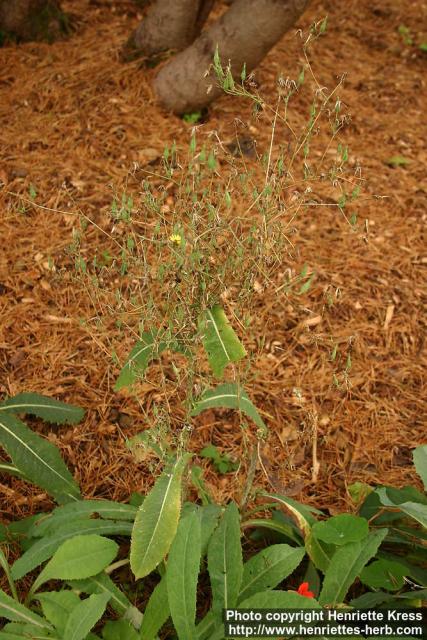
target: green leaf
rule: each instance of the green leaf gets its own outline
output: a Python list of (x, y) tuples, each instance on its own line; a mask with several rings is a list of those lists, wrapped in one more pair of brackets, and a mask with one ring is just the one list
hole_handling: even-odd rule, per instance
[[(427, 599), (427, 589), (414, 589), (414, 590), (398, 594), (394, 593), (377, 592), (373, 593), (372, 592), (364, 594), (356, 599), (351, 600), (350, 605), (354, 608), (375, 608), (379, 605), (386, 602), (404, 600), (418, 600), (422, 601)], [(405, 604), (403, 601), (400, 606)]]
[(427, 528), (427, 505), (416, 502), (409, 501), (400, 503), (397, 503), (392, 500), (390, 496), (392, 495), (390, 489), (382, 487), (376, 490), (378, 496), (382, 505), (389, 507), (394, 507), (398, 506), (401, 511), (418, 522), (424, 527)]
[(7, 411), (15, 414), (26, 414), (33, 415), (51, 423), (58, 424), (75, 424), (81, 421), (84, 416), (84, 410), (79, 407), (75, 406), (35, 393), (22, 393), (8, 399), (0, 404), (0, 412)]
[(316, 523), (312, 528), (312, 533), (317, 539), (329, 544), (342, 546), (350, 542), (356, 542), (365, 538), (369, 532), (368, 522), (364, 518), (345, 513), (329, 518), (328, 520)]
[(51, 494), (59, 502), (67, 502), (79, 499), (80, 495), (79, 487), (63, 461), (56, 446), (34, 433), (20, 420), (11, 414), (4, 411), (0, 415), (0, 443), (8, 453), (16, 467), (30, 480)]
[(17, 467), (9, 463), (0, 463), (0, 472), (3, 473), (7, 473), (13, 476), (19, 477), (24, 480), (28, 480), (29, 479), (25, 477), (25, 474), (20, 471)]
[(391, 157), (385, 161), (385, 165), (386, 164), (392, 167), (407, 166), (410, 162), (410, 160), (400, 155), (396, 155), (396, 156)]
[(406, 502), (399, 505), (399, 507), (402, 512), (418, 522), (425, 528), (427, 528), (427, 507), (426, 505), (413, 502)]
[(355, 482), (348, 486), (348, 492), (354, 504), (358, 505), (361, 502), (366, 499), (366, 498), (373, 490), (371, 486), (365, 483), (361, 482)]
[(171, 546), (168, 558), (166, 575), (168, 596), (171, 617), (180, 640), (192, 640), (196, 638), (195, 622), (197, 585), (201, 556), (201, 524), (198, 512), (194, 512), (180, 521), (176, 535)]
[(112, 501), (104, 500), (80, 500), (80, 501), (67, 504), (56, 508), (49, 514), (43, 514), (31, 528), (28, 534), (31, 537), (41, 537), (52, 534), (63, 528), (64, 524), (69, 522), (81, 519), (86, 520), (92, 515), (97, 514), (100, 518), (114, 520), (134, 521), (137, 512), (137, 508), (127, 504), (123, 504)]
[(206, 409), (215, 408), (226, 408), (237, 409), (243, 412), (254, 421), (257, 426), (266, 430), (266, 426), (256, 409), (243, 389), (236, 384), (227, 383), (206, 391), (199, 400), (197, 400), (191, 413), (191, 416), (196, 416)]
[(209, 542), (213, 533), (217, 526), (222, 512), (221, 507), (215, 504), (209, 504), (198, 509), (201, 519), (201, 553), (203, 557), (206, 554)]
[(21, 578), (52, 556), (55, 551), (59, 548), (64, 541), (74, 537), (79, 534), (84, 535), (96, 534), (101, 535), (130, 535), (132, 530), (132, 524), (127, 522), (114, 522), (105, 520), (91, 520), (83, 521), (79, 520), (70, 523), (59, 531), (51, 535), (38, 540), (19, 558), (14, 563), (11, 571), (12, 577), (16, 580)]
[(118, 551), (118, 544), (111, 540), (97, 535), (80, 535), (65, 541), (57, 550), (51, 559), (44, 568), (34, 583), (32, 589), (34, 591), (42, 584), (50, 579), (73, 580), (84, 579), (99, 573), (111, 563)]
[(311, 531), (305, 538), (305, 547), (308, 555), (316, 568), (325, 573), (329, 566), (332, 557), (335, 551), (335, 547), (326, 544), (319, 541)]
[(338, 549), (332, 558), (329, 566), (325, 574), (322, 590), (320, 594), (319, 601), (321, 605), (335, 605), (343, 602), (348, 590), (355, 580), (360, 574), (363, 568), (376, 553), (381, 543), (389, 531), (386, 529), (379, 529), (370, 533), (368, 537), (360, 541), (350, 543)]
[(296, 569), (302, 560), (305, 554), (304, 548), (295, 548), (285, 544), (271, 545), (261, 551), (244, 564), (243, 573), (242, 585), (238, 600), (239, 602), (248, 598), (256, 593), (275, 588), (281, 582)]
[(311, 526), (317, 522), (315, 516), (312, 514), (323, 515), (321, 511), (307, 506), (300, 503), (287, 496), (284, 496), (279, 494), (261, 493), (260, 496), (279, 502), (293, 517), (296, 521), (299, 528), (305, 537), (311, 532)]
[(366, 585), (374, 589), (379, 589), (383, 588), (392, 591), (396, 591), (404, 586), (404, 579), (409, 573), (406, 567), (398, 562), (384, 559), (380, 559), (374, 561), (363, 569), (360, 575), (360, 580)]
[(141, 340), (137, 342), (131, 351), (124, 365), (114, 386), (114, 390), (118, 391), (125, 387), (131, 386), (139, 378), (143, 376), (149, 363), (153, 358), (158, 357), (167, 346), (165, 342), (161, 342), (157, 344), (157, 332), (144, 332), (141, 336)]
[(9, 596), (0, 589), (0, 617), (14, 622), (27, 623), (34, 625), (41, 629), (51, 629), (50, 624), (18, 602)]
[(109, 597), (108, 594), (95, 594), (90, 596), (85, 600), (80, 602), (80, 604), (73, 610), (68, 619), (64, 633), (63, 640), (84, 640), (89, 632), (103, 615), (107, 605)]
[(46, 629), (41, 629), (33, 624), (24, 624), (11, 622), (5, 625), (0, 633), (0, 640), (44, 640), (48, 638), (52, 640), (60, 640), (56, 634), (55, 635)]
[(211, 538), (208, 548), (208, 568), (211, 585), (213, 602), (212, 607), (214, 614), (220, 617), (223, 608), (231, 608), (236, 605), (242, 580), (243, 570), (242, 550), (240, 539), (241, 535), (239, 513), (237, 507), (234, 503), (230, 503), (224, 512), (220, 523)]
[(170, 612), (168, 599), (166, 574), (156, 586), (151, 595), (143, 615), (142, 622), (140, 629), (140, 637), (144, 640), (153, 640), (158, 632), (167, 620), (169, 618)]
[(417, 473), (420, 477), (423, 483), (425, 489), (427, 492), (427, 445), (421, 445), (413, 450), (413, 460)]
[(199, 329), (202, 335), (203, 346), (208, 356), (209, 363), (216, 378), (222, 378), (226, 366), (231, 362), (236, 362), (243, 358), (246, 354), (245, 350), (227, 319), (223, 309), (220, 306), (216, 305), (204, 312), (199, 321)]
[(104, 572), (100, 573), (84, 580), (68, 581), (69, 586), (73, 589), (89, 594), (96, 594), (105, 593), (109, 595), (110, 602), (110, 606), (121, 616), (132, 623), (134, 627), (139, 628), (141, 624), (142, 616), (141, 612), (134, 606), (130, 602), (125, 595), (114, 583), (109, 576)]
[[(280, 591), (271, 590), (269, 591), (261, 592), (253, 595), (239, 604), (239, 609), (247, 609), (251, 610), (258, 609), (298, 609), (302, 610), (307, 609), (320, 609), (319, 603), (314, 599), (308, 598), (292, 591)], [(253, 635), (251, 638), (258, 640), (259, 636)]]
[(259, 529), (266, 529), (278, 534), (285, 539), (293, 542), (299, 545), (303, 542), (299, 534), (294, 526), (274, 519), (257, 518), (250, 520), (245, 520), (242, 525), (243, 528), (255, 528), (255, 535), (262, 535)]
[(131, 540), (130, 561), (132, 571), (137, 579), (145, 576), (155, 569), (168, 552), (177, 530), (181, 507), (181, 482), (184, 469), (190, 456), (186, 455), (176, 461), (172, 468), (165, 471), (161, 475), (139, 509), (134, 523)]
[(215, 629), (218, 625), (218, 621), (214, 616), (212, 611), (209, 611), (199, 623), (196, 628), (196, 632), (198, 640), (206, 640), (210, 638)]
[(60, 635), (63, 635), (68, 618), (73, 609), (80, 603), (80, 599), (77, 594), (69, 590), (64, 590), (57, 592), (46, 592), (38, 594), (37, 598), (40, 602), (44, 617), (56, 628)]
[(139, 640), (140, 636), (135, 629), (131, 626), (129, 622), (123, 619), (116, 621), (109, 621), (103, 626), (102, 636), (104, 640)]

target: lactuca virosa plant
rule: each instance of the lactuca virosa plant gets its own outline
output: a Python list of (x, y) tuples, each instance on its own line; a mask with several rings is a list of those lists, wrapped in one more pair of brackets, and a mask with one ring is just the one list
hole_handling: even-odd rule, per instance
[[(0, 639), (51, 638), (58, 640), (110, 639), (145, 640), (175, 636), (179, 639), (224, 640), (222, 608), (271, 609), (338, 607), (356, 608), (422, 606), (427, 599), (427, 572), (425, 568), (425, 539), (427, 535), (427, 497), (411, 486), (400, 490), (389, 487), (365, 488), (366, 495), (356, 514), (342, 514), (327, 518), (321, 512), (285, 496), (262, 493), (258, 506), (249, 511), (242, 511), (231, 501), (225, 508), (210, 502), (203, 505), (182, 501), (188, 453), (172, 460), (139, 507), (100, 500), (84, 500), (59, 506), (50, 513), (34, 516), (7, 527), (7, 545), (21, 539), (27, 549), (10, 568), (3, 551), (0, 555), (0, 563), (7, 575), (10, 594), (0, 590), (0, 615), (9, 621), (0, 632)], [(157, 583), (141, 608), (135, 606), (138, 581), (157, 574)], [(425, 484), (427, 478), (427, 444), (414, 450), (414, 464)], [(42, 565), (42, 569), (32, 583), (23, 603), (18, 596), (16, 582)], [(117, 559), (119, 544), (106, 536), (131, 535), (130, 555)], [(114, 574), (129, 564), (136, 583), (121, 584)], [(264, 544), (259, 552), (242, 545), (243, 533)], [(206, 573), (209, 579), (210, 606), (206, 609)], [(105, 620), (107, 607), (112, 610), (114, 619)], [(274, 544), (265, 536), (269, 532), (275, 535)]]

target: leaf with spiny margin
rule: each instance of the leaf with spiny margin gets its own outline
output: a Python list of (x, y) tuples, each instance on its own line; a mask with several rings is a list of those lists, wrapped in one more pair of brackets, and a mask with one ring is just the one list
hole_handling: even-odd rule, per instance
[(67, 581), (67, 583), (71, 588), (91, 595), (93, 594), (108, 593), (110, 597), (110, 605), (114, 610), (117, 613), (125, 619), (131, 622), (134, 627), (139, 628), (141, 624), (142, 616), (141, 612), (130, 602), (122, 591), (117, 587), (109, 576), (104, 571), (96, 575), (83, 580)]
[(417, 473), (423, 482), (424, 488), (427, 492), (427, 444), (418, 447), (413, 450), (413, 460)]
[(296, 569), (301, 562), (305, 554), (305, 548), (295, 548), (285, 544), (278, 544), (267, 547), (251, 558), (244, 564), (243, 571), (242, 587), (239, 595), (238, 602), (248, 598), (256, 593), (264, 591), (268, 589), (273, 589)]
[(0, 414), (4, 411), (19, 414), (27, 414), (36, 416), (50, 423), (59, 424), (75, 424), (79, 422), (83, 419), (85, 413), (83, 409), (77, 406), (72, 405), (35, 393), (20, 393), (13, 397), (9, 398), (0, 404)]
[(177, 460), (173, 466), (165, 470), (157, 480), (154, 486), (146, 497), (136, 516), (131, 537), (130, 562), (132, 571), (137, 579), (144, 577), (156, 568), (168, 552), (176, 533), (181, 509), (181, 482), (184, 469), (190, 456), (187, 454)]
[(319, 601), (321, 605), (335, 605), (343, 602), (348, 590), (355, 580), (360, 574), (363, 568), (376, 553), (381, 543), (384, 539), (388, 532), (388, 529), (378, 529), (370, 533), (367, 538), (357, 542), (350, 543), (338, 549), (332, 557), (328, 568), (325, 573), (322, 590), (319, 597)]
[(12, 577), (16, 580), (21, 578), (45, 561), (49, 559), (65, 540), (75, 537), (77, 535), (89, 535), (93, 534), (104, 535), (131, 535), (132, 527), (132, 523), (122, 521), (118, 522), (103, 520), (88, 519), (87, 521), (79, 520), (69, 523), (53, 534), (42, 538), (38, 540), (20, 557), (14, 563), (11, 570)]
[(196, 636), (195, 624), (197, 584), (201, 557), (201, 524), (199, 514), (195, 512), (180, 521), (175, 538), (172, 543), (168, 556), (166, 578), (169, 606), (171, 615), (179, 640), (195, 640)]
[(40, 629), (51, 629), (51, 625), (36, 614), (31, 611), (11, 597), (7, 595), (4, 591), (0, 589), (0, 618), (2, 617), (10, 621), (34, 625)]
[(47, 440), (33, 433), (24, 423), (9, 412), (3, 411), (0, 415), (0, 444), (7, 452), (15, 466), (32, 482), (44, 489), (55, 498), (57, 502), (64, 503), (78, 500), (80, 496), (80, 490), (72, 475), (61, 458), (58, 448)]
[(106, 500), (80, 500), (80, 501), (68, 504), (55, 508), (51, 513), (43, 515), (31, 528), (27, 534), (31, 537), (41, 537), (55, 533), (58, 529), (62, 529), (65, 524), (71, 521), (81, 520), (86, 520), (92, 515), (97, 514), (101, 519), (118, 520), (123, 520), (133, 522), (137, 512), (137, 508), (130, 505)]
[(57, 550), (34, 582), (32, 589), (34, 591), (42, 584), (48, 580), (52, 579), (69, 580), (75, 580), (84, 579), (97, 574), (103, 570), (112, 562), (118, 551), (118, 546), (116, 542), (98, 535), (79, 535), (65, 541)]
[(80, 603), (80, 599), (77, 594), (70, 590), (65, 590), (57, 592), (45, 592), (37, 594), (37, 600), (39, 600), (44, 616), (55, 628), (60, 634), (62, 637), (70, 612)]
[(221, 507), (215, 504), (211, 504), (200, 507), (199, 515), (201, 519), (201, 553), (203, 557), (206, 554), (209, 542), (214, 531), (218, 525), (218, 524), (222, 511)]
[(208, 569), (211, 585), (213, 602), (212, 607), (215, 615), (220, 616), (223, 608), (233, 608), (236, 604), (242, 580), (243, 568), (241, 541), (240, 521), (238, 509), (235, 503), (230, 503), (225, 510), (219, 525), (212, 535), (208, 548)]
[(124, 365), (114, 386), (114, 390), (118, 391), (125, 387), (131, 386), (139, 378), (143, 376), (150, 361), (161, 354), (161, 353), (167, 346), (166, 342), (161, 341), (157, 343), (157, 332), (145, 332), (141, 336), (141, 338), (135, 345), (131, 351)]
[(207, 309), (201, 316), (199, 320), (199, 330), (202, 336), (203, 345), (208, 357), (209, 363), (216, 378), (222, 378), (226, 366), (231, 362), (237, 362), (245, 356), (246, 352), (238, 337), (229, 323), (224, 311), (219, 305), (215, 305), (212, 309)]
[(240, 410), (253, 420), (256, 425), (265, 430), (266, 426), (255, 407), (243, 389), (238, 384), (230, 383), (226, 383), (204, 392), (200, 398), (195, 403), (190, 416), (196, 416), (206, 409), (215, 408), (227, 408)]
[(47, 638), (51, 640), (61, 640), (54, 632), (46, 629), (41, 629), (33, 624), (24, 624), (12, 622), (5, 625), (0, 633), (0, 640), (44, 640)]
[(108, 594), (94, 594), (79, 603), (69, 616), (64, 633), (63, 640), (84, 640), (90, 631), (102, 616), (106, 608), (109, 599)]
[(166, 575), (164, 575), (161, 580), (156, 586), (151, 595), (144, 612), (140, 629), (140, 638), (146, 640), (154, 640), (158, 632), (165, 623), (170, 615), (167, 587)]

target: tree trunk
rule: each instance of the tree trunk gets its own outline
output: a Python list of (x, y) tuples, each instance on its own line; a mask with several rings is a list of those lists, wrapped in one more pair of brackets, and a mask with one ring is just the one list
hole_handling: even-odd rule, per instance
[(257, 66), (271, 48), (296, 21), (308, 6), (310, 0), (234, 0), (231, 6), (221, 18), (197, 38), (192, 45), (177, 55), (161, 69), (154, 83), (155, 90), (163, 105), (174, 112), (180, 114), (203, 108), (221, 94), (222, 90), (217, 84), (215, 75), (211, 67), (217, 45), (221, 61), (226, 65), (230, 59), (232, 74), (239, 77), (244, 63), (248, 72)]
[(61, 11), (58, 0), (0, 0), (0, 31), (4, 40), (21, 41), (25, 41), (42, 40), (50, 42), (54, 40), (67, 31), (67, 22), (66, 15)]
[(146, 17), (132, 34), (122, 51), (122, 59), (128, 61), (142, 56), (150, 58), (168, 50), (181, 51), (190, 45), (199, 34), (215, 0), (157, 0), (149, 9)]

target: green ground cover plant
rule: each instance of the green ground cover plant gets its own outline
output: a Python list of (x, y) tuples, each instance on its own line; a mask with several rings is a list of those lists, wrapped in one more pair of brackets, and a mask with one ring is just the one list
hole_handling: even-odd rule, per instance
[[(344, 513), (328, 518), (322, 512), (284, 496), (263, 492), (258, 494), (258, 506), (242, 511), (233, 501), (224, 507), (210, 502), (202, 504), (185, 500), (191, 456), (185, 453), (171, 457), (164, 470), (139, 507), (102, 500), (79, 500), (56, 507), (51, 513), (33, 516), (3, 528), (0, 563), (7, 576), (10, 594), (0, 590), (0, 614), (8, 621), (0, 632), (0, 638), (48, 638), (81, 640), (94, 638), (153, 639), (164, 629), (170, 638), (224, 639), (222, 608), (297, 608), (343, 606), (358, 608), (422, 606), (427, 597), (427, 572), (425, 568), (427, 529), (427, 496), (414, 488), (365, 487), (366, 496), (355, 513)], [(427, 475), (427, 444), (414, 450), (414, 464), (424, 483)], [(34, 576), (23, 603), (18, 595), (17, 583), (30, 575)], [(7, 559), (7, 548), (21, 546), (22, 553), (10, 567)], [(132, 576), (122, 585), (115, 572), (129, 564)], [(139, 580), (149, 592), (141, 608), (134, 606), (140, 596)], [(262, 543), (260, 551), (242, 544), (242, 536)], [(208, 579), (210, 608), (199, 601)], [(125, 541), (130, 536), (130, 547)]]

